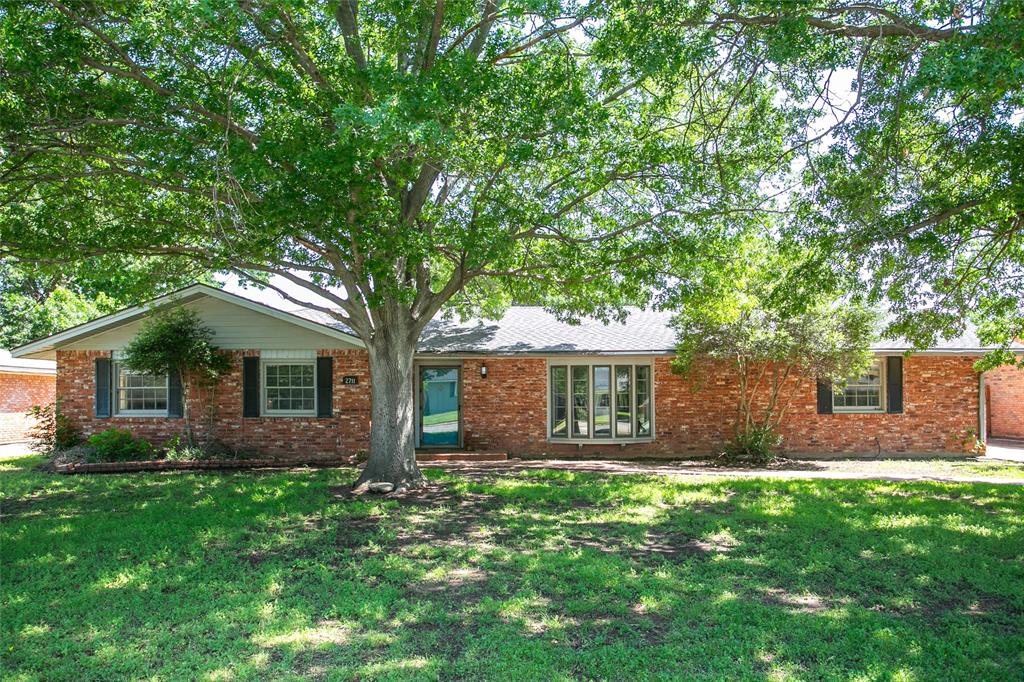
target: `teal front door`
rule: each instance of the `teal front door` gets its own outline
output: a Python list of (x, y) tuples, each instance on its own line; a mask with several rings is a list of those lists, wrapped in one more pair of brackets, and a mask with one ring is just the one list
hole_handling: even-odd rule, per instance
[(460, 443), (460, 410), (461, 404), (460, 369), (456, 367), (421, 367), (419, 373), (420, 390), (419, 394), (420, 416), (420, 447), (458, 447)]

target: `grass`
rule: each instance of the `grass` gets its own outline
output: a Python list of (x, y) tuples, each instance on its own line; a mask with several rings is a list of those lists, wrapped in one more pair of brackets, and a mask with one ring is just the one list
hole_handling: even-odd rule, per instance
[(433, 487), (420, 496), (397, 500), (351, 498), (344, 487), (354, 474), (346, 470), (62, 477), (34, 472), (36, 458), (0, 463), (4, 518), (0, 526), (2, 665), (5, 680), (544, 679), (685, 679), (1020, 680), (1024, 666), (1024, 487), (1002, 485), (806, 480), (667, 479), (540, 470), (472, 479), (430, 470)]
[(1019, 482), (1024, 480), (1024, 463), (1007, 461), (958, 457), (943, 458), (911, 459), (870, 459), (806, 460), (782, 461), (776, 467), (838, 472), (857, 473), (873, 476), (904, 475), (934, 477), (976, 477), (1011, 480)]
[(451, 410), (451, 411), (429, 415), (424, 415), (422, 418), (422, 422), (424, 426), (433, 425), (452, 422), (453, 423), (458, 421), (458, 410)]

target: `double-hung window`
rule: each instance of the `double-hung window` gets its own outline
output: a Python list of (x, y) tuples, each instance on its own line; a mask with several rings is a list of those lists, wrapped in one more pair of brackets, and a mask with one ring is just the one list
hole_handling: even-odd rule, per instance
[(114, 363), (115, 380), (114, 384), (115, 394), (114, 401), (116, 414), (124, 416), (163, 416), (167, 414), (168, 404), (168, 378), (166, 374), (156, 375), (137, 372), (129, 369), (121, 363)]
[(833, 409), (837, 412), (862, 412), (883, 411), (883, 385), (882, 364), (880, 360), (875, 360), (872, 364), (863, 374), (848, 381), (844, 390), (840, 393), (834, 394), (833, 399)]
[(271, 416), (316, 416), (316, 381), (315, 360), (305, 361), (283, 360), (281, 361), (264, 361), (263, 366), (263, 414)]
[(647, 364), (605, 363), (549, 364), (549, 434), (552, 439), (573, 439), (606, 440), (646, 439), (651, 437), (651, 366)]

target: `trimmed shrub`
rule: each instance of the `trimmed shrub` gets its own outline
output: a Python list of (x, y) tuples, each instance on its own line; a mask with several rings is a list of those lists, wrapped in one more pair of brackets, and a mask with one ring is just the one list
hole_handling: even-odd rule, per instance
[(214, 458), (208, 450), (198, 445), (191, 445), (179, 435), (175, 435), (163, 444), (163, 458), (169, 461), (194, 461), (205, 460)]
[(111, 428), (88, 437), (88, 443), (93, 449), (91, 461), (100, 462), (115, 462), (136, 461), (152, 459), (153, 455), (153, 448), (147, 441), (135, 437), (127, 430), (115, 428)]
[(777, 448), (782, 444), (782, 438), (770, 424), (754, 424), (745, 431), (740, 431), (727, 446), (721, 458), (725, 462), (730, 462), (750, 464), (761, 466), (769, 464), (775, 459)]

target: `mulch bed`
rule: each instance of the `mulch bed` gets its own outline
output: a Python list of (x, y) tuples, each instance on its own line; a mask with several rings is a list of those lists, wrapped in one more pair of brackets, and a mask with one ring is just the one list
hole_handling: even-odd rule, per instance
[(62, 474), (115, 473), (204, 470), (238, 470), (260, 468), (291, 468), (299, 466), (316, 467), (326, 467), (349, 466), (355, 463), (350, 459), (333, 459), (309, 461), (272, 459), (264, 458), (262, 459), (178, 461), (157, 460), (120, 462), (88, 463), (74, 463), (53, 465), (53, 470)]

